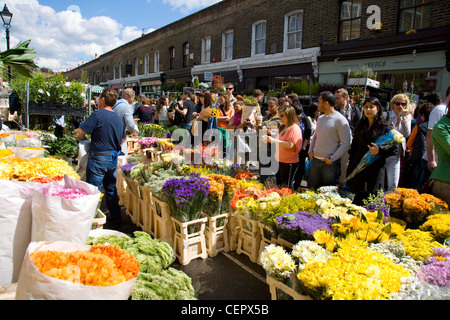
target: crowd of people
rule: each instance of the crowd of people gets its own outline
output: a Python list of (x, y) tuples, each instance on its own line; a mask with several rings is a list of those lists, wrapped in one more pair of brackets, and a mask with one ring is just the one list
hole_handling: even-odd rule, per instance
[[(347, 90), (342, 88), (333, 93), (328, 91), (321, 92), (318, 100), (304, 108), (295, 94), (286, 94), (266, 99), (267, 109), (261, 107), (265, 98), (261, 90), (254, 90), (253, 97), (259, 103), (249, 113), (245, 111), (244, 96), (239, 94), (234, 95), (234, 85), (228, 82), (225, 93), (219, 94), (206, 90), (196, 94), (185, 92), (174, 102), (167, 95), (156, 99), (139, 94), (135, 103), (135, 92), (131, 89), (124, 89), (117, 98), (113, 89), (105, 89), (99, 98), (99, 113), (95, 112), (77, 130), (77, 135), (81, 140), (86, 133), (91, 135), (92, 143), (87, 174), (87, 180), (100, 188), (105, 187), (107, 203), (111, 206), (110, 213), (118, 212), (117, 196), (113, 188), (117, 156), (127, 152), (124, 131), (138, 132), (137, 123), (157, 123), (168, 126), (177, 126), (190, 132), (192, 136), (202, 136), (209, 129), (217, 129), (223, 141), (223, 156), (230, 157), (230, 140), (237, 135), (230, 135), (230, 131), (239, 131), (256, 135), (259, 146), (265, 143), (264, 155), (276, 162), (276, 166), (266, 161), (259, 161), (260, 181), (264, 182), (272, 178), (279, 187), (299, 188), (305, 180), (307, 187), (316, 189), (323, 186), (339, 186), (339, 189), (354, 192), (356, 204), (381, 189), (389, 192), (398, 187), (407, 187), (434, 194), (450, 204), (450, 149), (449, 112), (447, 106), (450, 100), (450, 86), (443, 101), (437, 91), (425, 96), (425, 102), (417, 106), (406, 94), (397, 94), (392, 97), (389, 110), (385, 110), (377, 98), (369, 97), (364, 101), (362, 110), (352, 104)], [(374, 142), (389, 133), (393, 128), (404, 137), (404, 143), (394, 144), (388, 148), (382, 148)], [(358, 165), (366, 154), (377, 155), (377, 160), (352, 177), (348, 177)], [(244, 143), (244, 148), (231, 144), (235, 149), (231, 151), (235, 161), (244, 153), (255, 154), (254, 147)]]

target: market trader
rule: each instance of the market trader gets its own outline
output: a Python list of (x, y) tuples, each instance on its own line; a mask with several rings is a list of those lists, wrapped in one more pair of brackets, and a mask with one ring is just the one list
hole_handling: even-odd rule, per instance
[(86, 182), (98, 187), (101, 192), (103, 184), (106, 203), (112, 223), (121, 223), (121, 210), (119, 203), (116, 186), (117, 162), (118, 156), (122, 154), (121, 149), (121, 145), (125, 139), (125, 131), (122, 119), (114, 112), (112, 108), (116, 103), (118, 96), (117, 92), (111, 88), (105, 88), (99, 97), (98, 104), (99, 110), (92, 113), (84, 123), (79, 128), (75, 130), (76, 137), (80, 140), (84, 139), (86, 133), (91, 135), (91, 143), (90, 150), (86, 172)]

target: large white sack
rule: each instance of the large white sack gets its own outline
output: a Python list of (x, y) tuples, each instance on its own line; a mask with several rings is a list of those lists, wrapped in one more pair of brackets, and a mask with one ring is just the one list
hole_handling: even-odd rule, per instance
[(0, 201), (0, 286), (17, 282), (24, 255), (31, 240), (31, 225), (32, 217), (31, 212), (32, 190), (40, 190), (44, 185), (39, 183), (5, 180), (0, 180), (0, 188), (1, 192)]
[[(40, 241), (64, 241), (85, 244), (88, 238), (89, 232), (92, 228), (92, 224), (100, 198), (100, 192), (97, 187), (82, 181), (71, 178), (66, 175), (62, 182), (53, 182), (48, 184), (41, 190), (32, 192), (32, 226), (31, 241), (35, 242)], [(86, 191), (87, 195), (77, 199), (68, 199), (58, 196), (45, 195), (44, 193), (50, 190), (61, 188), (79, 188)]]
[(41, 251), (59, 251), (68, 252), (84, 250), (88, 251), (91, 246), (67, 242), (55, 241), (57, 242), (34, 242), (30, 243), (25, 256), (17, 285), (16, 296), (16, 300), (124, 300), (128, 299), (136, 281), (136, 278), (127, 281), (113, 286), (88, 286), (54, 278), (46, 275), (39, 271), (29, 256), (31, 253)]

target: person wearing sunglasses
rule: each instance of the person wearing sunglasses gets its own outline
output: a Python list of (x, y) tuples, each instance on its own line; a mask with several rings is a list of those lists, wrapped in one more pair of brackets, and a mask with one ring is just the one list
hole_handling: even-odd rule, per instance
[[(412, 118), (410, 108), (410, 100), (408, 96), (404, 94), (397, 94), (390, 101), (391, 110), (389, 113), (389, 121), (394, 129), (403, 135), (406, 141), (411, 133), (411, 124)], [(387, 192), (392, 192), (398, 187), (400, 179), (401, 159), (405, 156), (406, 142), (399, 146), (399, 152), (395, 155), (391, 156), (387, 158), (385, 168), (386, 172), (385, 177), (385, 183)]]

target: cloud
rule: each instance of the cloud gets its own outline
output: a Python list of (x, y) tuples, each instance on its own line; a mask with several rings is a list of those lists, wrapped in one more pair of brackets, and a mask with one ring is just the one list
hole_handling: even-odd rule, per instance
[(185, 14), (191, 13), (197, 10), (210, 6), (222, 0), (163, 0), (162, 2), (169, 5), (174, 9), (172, 10), (178, 10), (181, 12)]
[[(106, 16), (98, 16), (87, 19), (83, 17), (81, 12), (73, 7), (66, 11), (57, 12), (50, 7), (42, 5), (36, 0), (9, 0), (7, 5), (13, 16), (10, 42), (12, 47), (21, 41), (31, 39), (31, 45), (39, 55), (35, 60), (38, 66), (49, 68), (56, 71), (65, 71), (70, 68), (77, 67), (80, 63), (92, 60), (96, 54), (100, 55), (140, 36), (143, 32), (135, 27), (124, 27), (118, 22)], [(3, 52), (6, 48), (6, 41), (3, 33), (3, 40), (0, 38), (0, 48)]]

